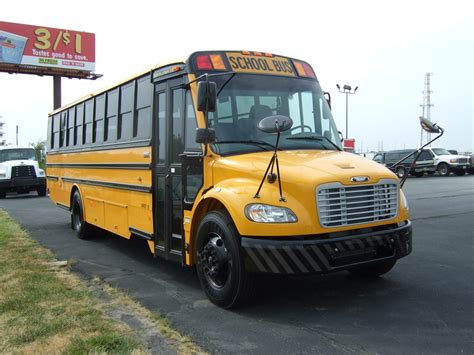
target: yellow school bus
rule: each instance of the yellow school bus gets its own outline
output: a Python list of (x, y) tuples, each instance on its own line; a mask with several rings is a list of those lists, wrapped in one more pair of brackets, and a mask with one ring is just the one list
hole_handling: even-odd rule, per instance
[(196, 268), (203, 289), (212, 302), (224, 308), (234, 307), (247, 301), (253, 293), (256, 273), (265, 273), (291, 275), (334, 272), (346, 270), (358, 276), (375, 277), (388, 272), (400, 258), (411, 253), (411, 226), (407, 203), (396, 175), (377, 163), (343, 151), (341, 139), (331, 114), (329, 97), (322, 91), (312, 67), (306, 62), (288, 57), (266, 53), (242, 51), (204, 51), (194, 53), (183, 60), (159, 65), (113, 86), (91, 94), (51, 113), (48, 122), (47, 180), (50, 197), (56, 205), (70, 211), (72, 227), (80, 239), (86, 239), (103, 229), (125, 238), (143, 238), (154, 255)]

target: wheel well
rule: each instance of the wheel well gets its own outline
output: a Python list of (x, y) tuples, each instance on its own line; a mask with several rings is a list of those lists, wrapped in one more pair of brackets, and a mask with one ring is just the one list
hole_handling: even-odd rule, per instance
[(228, 213), (228, 212), (224, 205), (219, 201), (213, 198), (208, 198), (201, 202), (197, 207), (195, 211), (193, 216), (192, 221), (190, 232), (190, 262), (192, 266), (194, 262), (196, 232), (200, 222), (202, 219), (208, 212), (218, 210), (222, 210)]

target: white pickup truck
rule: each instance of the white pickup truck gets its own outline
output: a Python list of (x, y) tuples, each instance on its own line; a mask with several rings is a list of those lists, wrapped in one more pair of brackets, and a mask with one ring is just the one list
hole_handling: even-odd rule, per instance
[(0, 148), (0, 199), (5, 198), (7, 192), (15, 191), (18, 193), (29, 193), (31, 189), (36, 189), (39, 196), (45, 196), (47, 191), (46, 184), (45, 171), (39, 168), (39, 166), (35, 156), (35, 150), (31, 148)]
[[(458, 155), (452, 154), (444, 148), (426, 148), (426, 150), (430, 152), (431, 157), (425, 159), (431, 160), (436, 168), (439, 175), (444, 176), (448, 176), (450, 172), (452, 172), (459, 176), (463, 175), (467, 172), (470, 165), (468, 156)], [(420, 157), (419, 161), (425, 160)]]

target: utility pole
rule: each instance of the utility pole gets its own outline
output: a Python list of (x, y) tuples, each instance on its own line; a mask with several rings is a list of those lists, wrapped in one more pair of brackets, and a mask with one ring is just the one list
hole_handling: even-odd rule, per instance
[[(430, 88), (430, 78), (434, 74), (429, 72), (425, 74), (424, 89), (422, 92), (423, 94), (423, 103), (419, 105), (422, 107), (422, 117), (427, 119), (431, 122), (431, 107), (435, 106), (431, 103), (431, 93), (434, 93), (433, 92)], [(424, 145), (423, 144), (423, 134), (424, 131), (421, 127), (420, 142), (420, 146)], [(431, 134), (427, 132), (427, 142), (431, 140)]]
[(339, 84), (335, 84), (338, 89), (340, 93), (342, 93), (346, 94), (346, 140), (349, 136), (348, 135), (348, 95), (351, 94), (355, 94), (358, 88), (358, 85), (352, 92), (352, 87), (348, 85), (344, 85), (342, 89), (341, 88)]

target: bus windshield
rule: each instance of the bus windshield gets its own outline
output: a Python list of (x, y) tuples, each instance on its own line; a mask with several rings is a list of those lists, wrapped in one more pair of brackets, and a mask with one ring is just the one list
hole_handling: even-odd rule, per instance
[(0, 162), (10, 161), (15, 160), (36, 160), (35, 154), (35, 150), (33, 149), (28, 148), (24, 149), (18, 148), (20, 149), (10, 149), (0, 150)]
[(284, 150), (309, 149), (324, 150), (342, 150), (339, 135), (326, 100), (317, 81), (305, 79), (251, 74), (232, 74), (217, 76), (211, 79), (216, 82), (219, 93), (215, 112), (209, 113), (209, 119), (208, 126), (215, 129), (217, 141), (212, 147), (215, 152), (222, 155), (237, 154), (266, 150), (271, 150), (277, 140), (275, 135), (262, 132), (257, 128), (258, 122), (263, 118), (274, 115), (281, 115), (290, 117), (293, 121), (293, 127), (289, 130), (281, 133), (279, 149)]

